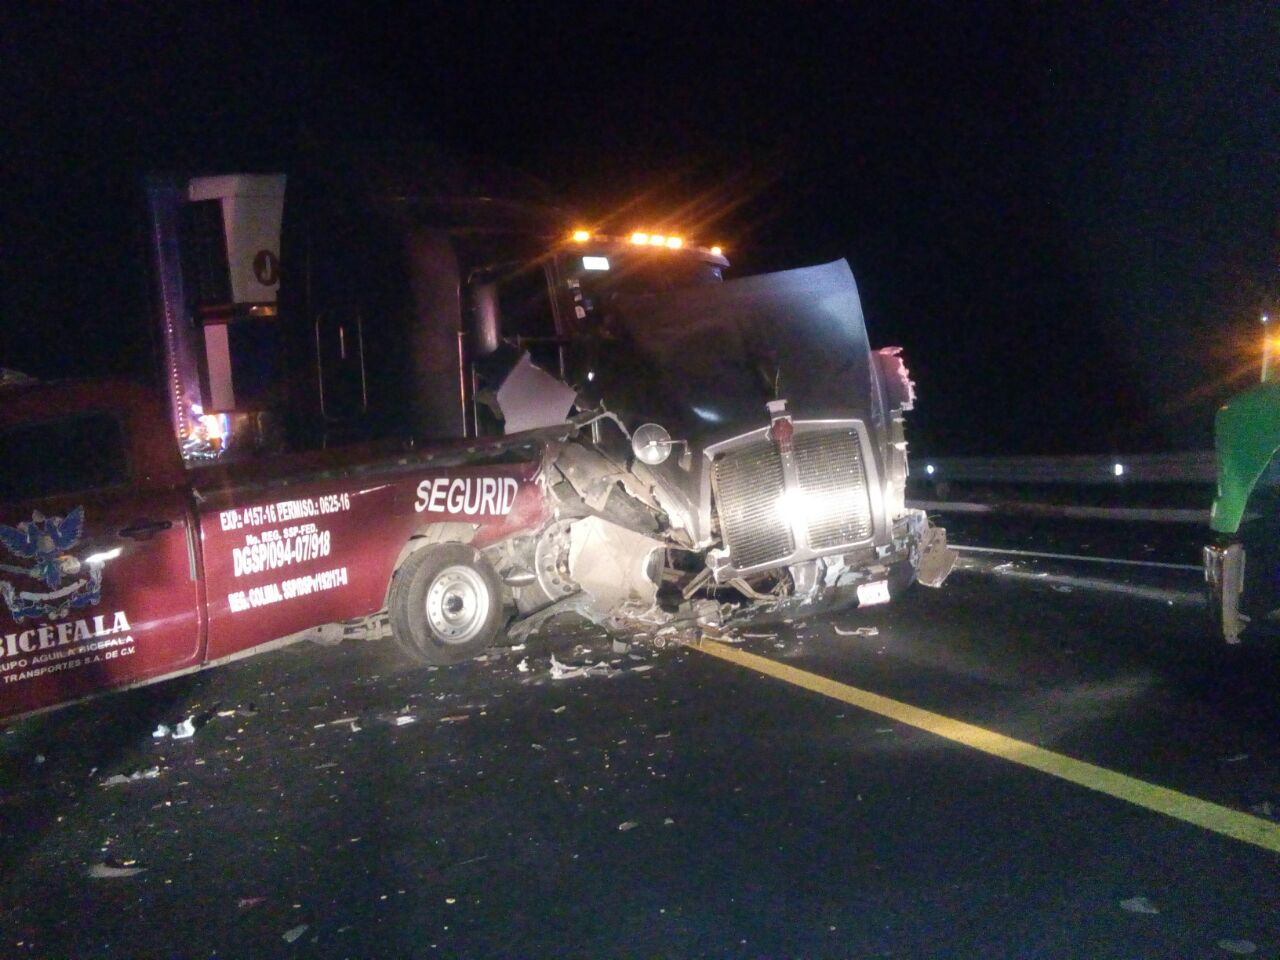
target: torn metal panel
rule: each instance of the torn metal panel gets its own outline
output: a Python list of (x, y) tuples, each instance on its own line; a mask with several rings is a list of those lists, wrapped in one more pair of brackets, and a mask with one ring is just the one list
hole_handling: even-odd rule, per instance
[(576, 391), (555, 377), (535, 365), (526, 352), (521, 356), (496, 393), (496, 402), (505, 420), (504, 433), (509, 434), (556, 425), (567, 421), (576, 398)]
[(656, 599), (665, 547), (662, 542), (636, 533), (597, 517), (591, 517), (575, 522), (570, 530), (569, 573), (602, 609), (611, 610), (628, 603), (653, 604)]
[(929, 526), (920, 545), (920, 561), (917, 573), (917, 579), (922, 585), (930, 587), (940, 587), (954, 567), (958, 556), (957, 551), (947, 545), (945, 528)]

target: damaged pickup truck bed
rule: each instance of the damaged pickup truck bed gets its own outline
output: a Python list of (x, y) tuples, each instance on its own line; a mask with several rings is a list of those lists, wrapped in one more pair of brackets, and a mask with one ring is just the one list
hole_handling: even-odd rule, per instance
[(913, 388), (896, 349), (870, 350), (854, 278), (843, 262), (656, 294), (597, 293), (566, 337), (565, 381), (591, 389), (576, 391), (535, 368), (506, 413), (506, 423), (531, 426), (508, 436), (412, 446), (394, 444), (185, 466), (156, 399), (124, 384), (65, 383), (0, 386), (0, 456), (21, 468), (4, 475), (0, 496), (0, 718), (218, 665), (296, 639), (389, 632), (418, 663), (455, 663), (569, 610), (610, 628), (650, 630), (670, 621), (765, 609), (800, 615), (833, 604), (874, 604), (893, 599), (914, 581), (937, 586), (955, 561), (941, 530), (903, 503), (907, 466), (902, 414), (913, 406)]

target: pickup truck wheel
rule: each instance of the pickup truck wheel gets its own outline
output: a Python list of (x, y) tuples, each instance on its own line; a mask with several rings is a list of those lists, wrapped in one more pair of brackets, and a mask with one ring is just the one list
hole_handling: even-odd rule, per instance
[(469, 546), (454, 543), (426, 547), (409, 557), (397, 573), (392, 588), (389, 607), (393, 636), (403, 651), (416, 662), (437, 665), (454, 664), (477, 656), (490, 646), (503, 624), (503, 605), (501, 583), (496, 573), (480, 553)]

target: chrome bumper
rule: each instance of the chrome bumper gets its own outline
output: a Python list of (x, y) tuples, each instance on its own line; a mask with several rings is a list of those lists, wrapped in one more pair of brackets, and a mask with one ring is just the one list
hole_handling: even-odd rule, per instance
[(1210, 603), (1222, 640), (1229, 644), (1238, 644), (1241, 639), (1241, 633), (1248, 620), (1240, 611), (1239, 606), (1244, 583), (1245, 553), (1242, 543), (1232, 543), (1224, 546), (1208, 545), (1203, 548), (1203, 562), (1205, 579), (1208, 586)]

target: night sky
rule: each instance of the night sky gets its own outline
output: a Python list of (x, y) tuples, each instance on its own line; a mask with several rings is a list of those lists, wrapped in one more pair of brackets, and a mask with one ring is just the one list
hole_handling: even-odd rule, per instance
[(4, 198), (0, 235), (0, 363), (43, 376), (120, 372), (146, 379), (153, 367), (138, 185), (146, 171), (273, 170), (303, 143), (391, 141), (501, 161), (541, 179), (566, 206), (626, 229), (674, 210), (694, 239), (723, 243), (740, 274), (848, 257), (860, 285), (873, 345), (903, 344), (921, 397), (910, 427), (915, 449), (933, 454), (1131, 451), (1207, 447), (1216, 404), (1256, 375), (1257, 316), (1276, 303), (1280, 163), (1280, 8), (1276, 4), (986, 3), (776, 4), (479, 4), (413, 5), (9, 4), (0, 15)]

